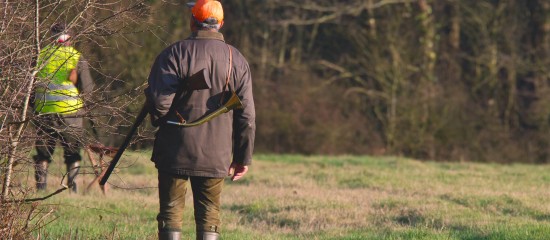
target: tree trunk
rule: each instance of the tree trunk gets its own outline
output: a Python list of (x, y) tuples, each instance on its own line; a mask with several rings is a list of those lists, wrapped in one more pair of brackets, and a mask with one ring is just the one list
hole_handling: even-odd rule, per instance
[(433, 104), (436, 97), (435, 68), (437, 54), (435, 50), (435, 40), (436, 32), (432, 7), (427, 0), (419, 0), (418, 4), (420, 11), (419, 17), (420, 21), (420, 28), (423, 35), (421, 37), (421, 43), (423, 47), (423, 59), (421, 68), (423, 72), (420, 85), (422, 113), (419, 122), (419, 138), (426, 143), (425, 149), (429, 158), (435, 158), (435, 146), (431, 140), (433, 135), (431, 132), (430, 119), (434, 107)]
[(376, 21), (374, 13), (373, 4), (373, 0), (368, 0), (368, 6), (369, 4), (368, 11), (368, 19), (369, 33), (371, 38), (375, 39), (377, 35), (376, 25)]

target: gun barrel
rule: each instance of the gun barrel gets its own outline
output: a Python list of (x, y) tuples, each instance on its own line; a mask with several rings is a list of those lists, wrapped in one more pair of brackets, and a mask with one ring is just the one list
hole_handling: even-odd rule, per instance
[[(132, 127), (126, 137), (123, 143), (119, 148), (100, 182), (101, 186), (105, 185), (112, 172), (116, 166), (126, 148), (127, 148), (131, 140), (137, 129), (141, 124), (149, 112), (149, 106), (147, 101), (146, 101), (136, 119)], [(186, 82), (181, 86), (180, 96), (183, 92), (196, 90), (207, 89), (212, 88), (208, 77), (208, 73), (205, 67), (188, 78)]]
[(127, 148), (131, 140), (137, 129), (141, 124), (147, 115), (148, 113), (148, 105), (144, 104), (133, 125), (125, 139), (123, 143), (119, 148), (116, 154), (110, 164), (99, 184), (103, 187), (105, 185), (112, 172), (116, 166), (126, 148)]

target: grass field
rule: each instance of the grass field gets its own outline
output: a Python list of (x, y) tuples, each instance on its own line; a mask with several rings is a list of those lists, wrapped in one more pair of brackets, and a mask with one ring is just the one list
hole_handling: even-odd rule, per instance
[[(255, 155), (255, 161), (248, 175), (238, 182), (226, 181), (223, 199), (223, 239), (465, 239), (550, 239), (550, 165), (506, 165), (463, 163), (442, 163), (424, 162), (394, 157), (342, 156)], [(104, 197), (97, 186), (85, 194), (82, 189), (92, 180), (90, 164), (85, 162), (84, 173), (78, 178), (79, 194), (62, 193), (43, 202), (41, 206), (45, 211), (55, 209), (49, 217), (53, 221), (39, 232), (46, 239), (156, 239), (156, 215), (158, 206), (156, 188), (156, 172), (146, 153), (129, 153), (121, 160), (119, 172), (111, 177), (111, 181), (120, 188), (112, 187)], [(188, 196), (184, 227), (184, 239), (194, 239), (192, 209), (192, 199)], [(58, 187), (64, 167), (60, 160), (51, 167), (52, 172), (48, 188), (52, 191)], [(31, 172), (20, 180), (32, 183)]]

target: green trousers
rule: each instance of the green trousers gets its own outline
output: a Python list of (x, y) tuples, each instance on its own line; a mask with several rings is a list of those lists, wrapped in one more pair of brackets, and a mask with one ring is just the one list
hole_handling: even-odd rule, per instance
[(181, 176), (159, 171), (158, 176), (159, 199), (160, 209), (157, 219), (159, 232), (172, 231), (181, 231), (185, 204), (185, 197), (187, 190), (187, 182), (190, 182), (193, 196), (194, 212), (195, 223), (197, 232), (220, 232), (220, 201), (224, 178), (192, 177), (194, 176)]

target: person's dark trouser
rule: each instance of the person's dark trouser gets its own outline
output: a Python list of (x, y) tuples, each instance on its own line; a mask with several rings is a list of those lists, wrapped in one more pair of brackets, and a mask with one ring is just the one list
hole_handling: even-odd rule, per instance
[(157, 219), (159, 232), (168, 231), (180, 231), (183, 223), (183, 216), (185, 204), (185, 195), (187, 191), (187, 182), (190, 181), (193, 195), (195, 223), (197, 232), (220, 232), (220, 201), (224, 178), (217, 178), (181, 176), (159, 171), (158, 173), (159, 199), (160, 210)]
[(55, 149), (56, 141), (59, 140), (64, 150), (64, 156), (65, 164), (69, 165), (73, 163), (81, 160), (80, 150), (81, 148), (81, 144), (78, 138), (83, 131), (83, 119), (81, 118), (64, 117), (57, 114), (49, 114), (38, 117), (35, 122), (38, 137), (35, 144), (37, 155), (33, 157), (36, 162), (46, 161), (51, 162), (51, 157), (53, 154)]

